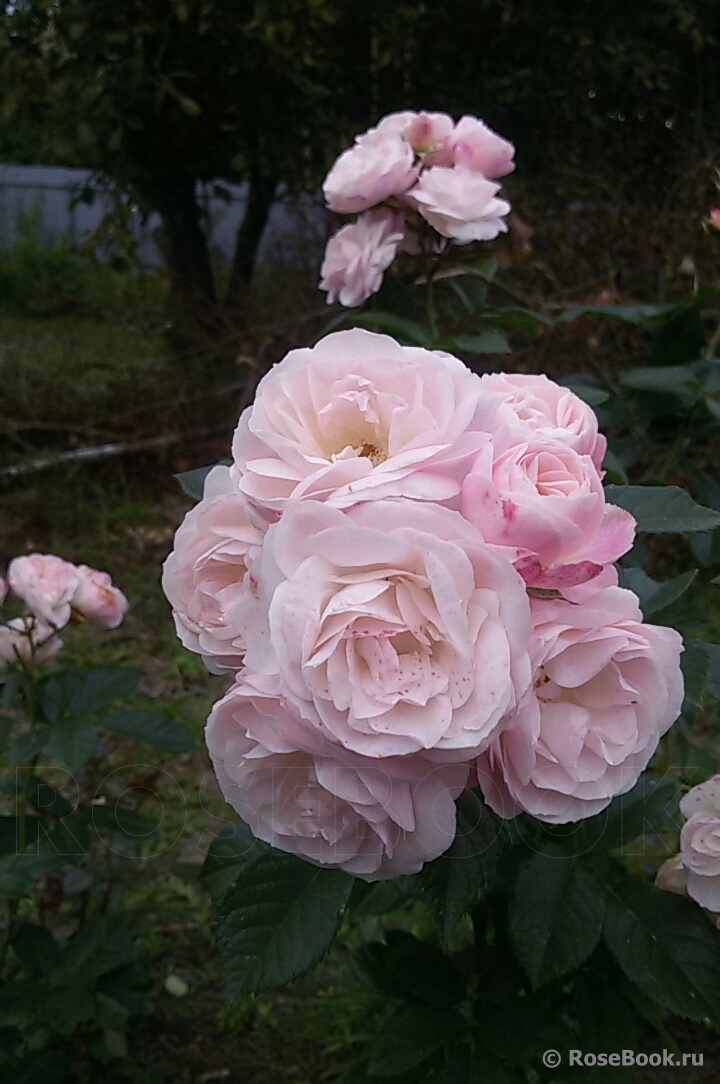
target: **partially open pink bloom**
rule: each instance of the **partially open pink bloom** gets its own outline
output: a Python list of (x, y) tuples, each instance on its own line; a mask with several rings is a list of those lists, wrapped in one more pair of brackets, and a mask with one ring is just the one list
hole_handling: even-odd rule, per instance
[(418, 172), (412, 147), (397, 134), (384, 139), (356, 144), (341, 154), (329, 172), (323, 185), (323, 193), (328, 207), (337, 213), (353, 214), (367, 210), (394, 196), (403, 195), (414, 183)]
[(343, 227), (328, 240), (321, 269), (320, 289), (327, 292), (327, 303), (333, 303), (337, 298), (343, 306), (357, 307), (379, 290), (386, 270), (394, 260), (404, 235), (402, 214), (386, 208), (380, 208), (365, 213), (354, 222)]
[(232, 484), (227, 466), (218, 466), (209, 474), (205, 487), (205, 498), (188, 513), (176, 534), (174, 548), (164, 564), (162, 581), (163, 589), (172, 606), (177, 633), (185, 646), (201, 655), (212, 672), (237, 671), (241, 666), (246, 646), (235, 616), (246, 604), (254, 589), (249, 567), (262, 542), (262, 532), (248, 520), (245, 503)]
[(97, 623), (108, 629), (117, 628), (121, 623), (130, 604), (124, 594), (112, 584), (112, 579), (107, 572), (97, 570), (81, 564), (77, 569), (79, 580), (78, 585), (71, 601), (72, 613), (89, 621)]
[(687, 875), (681, 854), (677, 854), (666, 860), (658, 870), (655, 880), (656, 886), (661, 889), (678, 895), (687, 896)]
[(243, 412), (233, 440), (234, 476), (239, 490), (254, 507), (278, 514), (290, 499), (326, 500), (338, 507), (349, 507), (361, 501), (403, 495), (422, 501), (444, 501), (459, 496), (462, 481), (471, 460), (494, 423), (496, 396), (482, 395), (480, 381), (462, 362), (448, 354), (400, 345), (390, 337), (356, 329), (329, 334), (313, 348), (293, 350), (261, 380), (253, 405)]
[(337, 867), (369, 881), (417, 873), (424, 863), (441, 855), (452, 843), (456, 828), (455, 799), (467, 782), (468, 767), (432, 765), (418, 757), (389, 758), (374, 764), (320, 738), (316, 731), (307, 732), (297, 712), (279, 695), (276, 680), (243, 673), (235, 686), (214, 707), (205, 730), (208, 747), (223, 795), (259, 839), (320, 866)]
[(708, 217), (708, 223), (714, 228), (720, 230), (720, 207), (717, 207), (710, 210)]
[(580, 455), (589, 455), (597, 468), (601, 469), (607, 445), (606, 438), (598, 432), (598, 422), (594, 411), (573, 392), (540, 374), (488, 373), (481, 377), (483, 387), (501, 396), (502, 403), (498, 411), (498, 421), (522, 439), (533, 433), (539, 437), (565, 443)]
[(8, 566), (8, 582), (12, 591), (26, 606), (29, 611), (43, 621), (59, 629), (70, 621), (72, 600), (79, 585), (79, 575), (76, 566), (54, 555), (36, 553), (14, 558)]
[(408, 205), (416, 209), (425, 220), (443, 236), (462, 244), (478, 241), (490, 241), (509, 228), (503, 218), (510, 212), (510, 205), (507, 201), (495, 198), (500, 186), (464, 165), (458, 165), (451, 167), (434, 166), (423, 171), (416, 184), (404, 197)]
[(531, 675), (528, 657), (529, 609), (524, 583), (508, 561), (494, 552), (458, 513), (423, 501), (371, 501), (344, 512), (313, 501), (288, 503), (278, 524), (268, 529), (257, 574), (268, 601), (267, 633), (248, 646), (246, 664), (252, 670), (279, 675), (280, 691), (302, 716), (330, 740), (371, 759), (422, 753), (440, 762), (462, 762), (489, 745), (528, 687)]
[(720, 912), (720, 775), (716, 775), (693, 788), (682, 798), (680, 805), (681, 812), (688, 818), (682, 829), (680, 839), (680, 852), (687, 879), (687, 894), (703, 907), (713, 912)]
[(569, 591), (569, 600), (532, 599), (533, 630), (529, 648), (534, 668), (533, 686), (500, 736), (477, 762), (478, 780), (490, 807), (505, 818), (524, 811), (545, 822), (562, 823), (576, 821), (602, 811), (615, 796), (631, 790), (658, 746), (659, 740), (678, 716), (683, 701), (683, 679), (679, 661), (683, 641), (675, 630), (643, 623), (637, 598), (630, 592), (611, 585), (595, 591), (588, 585)]
[(356, 144), (377, 143), (390, 137), (400, 136), (429, 164), (452, 165), (452, 154), (444, 150), (454, 128), (454, 122), (448, 114), (437, 112), (427, 112), (404, 111), (386, 115), (377, 125), (356, 138)]
[[(537, 436), (532, 429), (526, 439), (517, 442), (511, 430), (504, 429), (486, 442), (463, 482), (461, 512), (475, 525), (488, 542), (516, 548), (521, 570), (528, 582), (537, 584), (545, 569), (559, 565), (579, 566), (579, 579), (564, 582), (582, 582), (594, 574), (587, 563), (595, 565), (595, 574), (604, 565), (616, 560), (632, 547), (636, 523), (630, 513), (606, 504), (600, 476), (590, 457), (578, 454), (567, 444)], [(548, 581), (543, 586), (556, 586)]]
[(480, 173), (490, 179), (497, 179), (513, 171), (515, 167), (514, 158), (515, 148), (513, 144), (496, 133), (475, 116), (466, 115), (461, 118), (448, 138), (447, 143), (454, 164), (464, 166)]
[(51, 661), (64, 645), (53, 628), (43, 621), (29, 616), (12, 618), (5, 624), (0, 624), (0, 669), (22, 660), (26, 662), (32, 660), (41, 665)]

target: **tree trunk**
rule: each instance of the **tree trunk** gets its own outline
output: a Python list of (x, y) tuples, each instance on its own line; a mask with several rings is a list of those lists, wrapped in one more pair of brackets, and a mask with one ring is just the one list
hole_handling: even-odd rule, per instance
[(253, 170), (250, 176), (246, 210), (238, 231), (232, 267), (225, 303), (226, 308), (230, 310), (236, 309), (241, 302), (251, 282), (258, 249), (271, 209), (277, 184), (276, 180)]

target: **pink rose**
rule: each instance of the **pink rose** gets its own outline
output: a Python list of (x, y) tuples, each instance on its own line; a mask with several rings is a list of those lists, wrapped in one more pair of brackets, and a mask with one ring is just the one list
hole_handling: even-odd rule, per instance
[(14, 558), (8, 566), (8, 582), (12, 591), (25, 604), (29, 611), (45, 622), (59, 629), (65, 626), (70, 619), (72, 599), (79, 585), (79, 575), (75, 566), (55, 555), (36, 553)]
[(630, 592), (611, 585), (594, 591), (591, 584), (568, 591), (568, 600), (532, 600), (533, 630), (529, 648), (535, 672), (532, 688), (496, 742), (477, 762), (479, 783), (491, 808), (506, 818), (524, 810), (544, 822), (563, 823), (580, 820), (604, 810), (614, 796), (630, 791), (655, 752), (660, 739), (678, 716), (683, 698), (683, 679), (679, 661), (683, 641), (676, 630), (644, 624), (636, 597)]
[(444, 237), (451, 238), (461, 245), (476, 241), (490, 241), (509, 228), (503, 219), (510, 212), (510, 204), (496, 196), (500, 186), (463, 165), (456, 165), (449, 168), (434, 166), (422, 172), (415, 186), (407, 193), (406, 202), (418, 211), (423, 218)]
[(532, 431), (537, 437), (565, 443), (580, 455), (589, 455), (597, 468), (601, 469), (607, 445), (605, 437), (598, 432), (598, 422), (594, 411), (570, 390), (539, 374), (488, 373), (481, 377), (483, 388), (502, 396), (502, 405), (498, 412), (498, 421), (507, 426), (521, 439)]
[(490, 179), (496, 179), (513, 171), (515, 167), (514, 158), (515, 148), (513, 144), (500, 136), (474, 116), (467, 115), (462, 117), (455, 127), (447, 142), (453, 163), (476, 171)]
[(255, 509), (264, 509), (268, 521), (279, 513), (290, 497), (326, 500), (338, 507), (348, 507), (363, 500), (406, 495), (419, 500), (442, 501), (457, 497), (471, 457), (486, 439), (481, 432), (494, 425), (496, 397), (482, 394), (479, 378), (451, 355), (398, 345), (392, 338), (359, 329), (328, 334), (314, 348), (293, 350), (260, 381), (254, 404), (243, 412), (233, 440), (234, 475), (239, 489)]
[(321, 269), (320, 289), (327, 291), (327, 303), (333, 303), (337, 298), (345, 307), (354, 307), (361, 304), (380, 289), (385, 272), (395, 258), (404, 234), (403, 217), (400, 213), (384, 208), (367, 212), (359, 217), (356, 222), (344, 226), (328, 241)]
[(452, 165), (452, 154), (444, 149), (454, 129), (454, 122), (448, 114), (437, 112), (426, 112), (404, 111), (387, 115), (374, 127), (356, 138), (356, 143), (361, 144), (375, 143), (394, 136), (401, 136), (426, 163)]
[(441, 855), (452, 843), (456, 828), (455, 799), (466, 783), (468, 767), (431, 765), (417, 757), (391, 758), (375, 765), (312, 734), (309, 747), (302, 721), (277, 691), (275, 681), (243, 673), (240, 680), (212, 710), (206, 730), (208, 748), (223, 795), (261, 840), (321, 866), (338, 867), (369, 881), (417, 873), (424, 863)]
[(340, 213), (352, 214), (362, 212), (383, 202), (391, 197), (404, 194), (414, 183), (418, 170), (414, 163), (414, 153), (411, 145), (398, 136), (391, 136), (384, 139), (356, 144), (341, 154), (326, 177), (323, 186), (325, 200), (330, 210)]
[[(557, 576), (546, 576), (546, 586), (570, 584), (583, 581), (600, 572), (601, 566), (615, 561), (632, 547), (636, 522), (629, 513), (606, 504), (600, 476), (589, 456), (579, 454), (566, 444), (531, 434), (526, 440), (516, 443), (511, 430), (505, 429), (487, 442), (478, 455), (462, 486), (461, 511), (478, 529), (487, 541), (499, 545), (516, 548), (519, 568), (528, 582), (537, 584), (545, 569)], [(559, 566), (573, 565), (579, 579), (568, 579)]]
[(211, 672), (237, 671), (241, 666), (246, 644), (234, 618), (235, 613), (242, 613), (254, 588), (248, 568), (262, 541), (261, 531), (249, 522), (244, 501), (231, 484), (228, 467), (217, 466), (206, 479), (204, 499), (189, 511), (176, 534), (174, 548), (163, 566), (162, 587), (172, 607), (178, 637), (187, 648), (202, 655)]
[(114, 629), (120, 625), (129, 606), (128, 600), (120, 590), (113, 586), (110, 575), (106, 572), (97, 570), (81, 564), (77, 569), (79, 581), (71, 602), (72, 612), (87, 620), (97, 623), (108, 629)]
[[(268, 530), (258, 571), (260, 590), (268, 601), (267, 632), (249, 644), (245, 665), (257, 672), (279, 674), (280, 691), (309, 724), (347, 749), (375, 759), (423, 752), (441, 762), (461, 762), (484, 748), (497, 736), (530, 683), (528, 652), (529, 608), (524, 583), (508, 561), (494, 553), (459, 514), (438, 506), (403, 500), (370, 502), (344, 512), (311, 501), (288, 504), (279, 523)], [(254, 628), (263, 627), (255, 616)]]
[(658, 888), (678, 895), (687, 896), (687, 874), (683, 864), (682, 854), (677, 854), (668, 859), (662, 864), (657, 873), (655, 883)]
[(41, 665), (51, 661), (61, 649), (63, 644), (53, 628), (42, 620), (26, 616), (12, 619), (5, 624), (0, 625), (0, 669), (9, 664), (16, 664), (19, 659), (27, 662), (32, 660)]
[(715, 229), (720, 230), (720, 206), (715, 208), (711, 209), (708, 215), (708, 224)]
[(713, 912), (720, 912), (720, 775), (716, 775), (691, 789), (681, 800), (680, 809), (684, 816), (688, 818), (682, 829), (680, 839), (680, 853), (687, 880), (686, 885), (688, 895), (704, 908)]

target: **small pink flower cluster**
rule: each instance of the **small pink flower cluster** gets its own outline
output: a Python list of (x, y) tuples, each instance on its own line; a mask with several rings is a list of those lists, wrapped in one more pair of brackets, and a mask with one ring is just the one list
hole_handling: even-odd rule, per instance
[(370, 880), (415, 872), (450, 846), (455, 834), (455, 799), (463, 788), (480, 784), (491, 807), (506, 818), (524, 811), (553, 824), (593, 815), (632, 787), (680, 710), (683, 692), (678, 633), (644, 623), (636, 595), (619, 587), (613, 562), (632, 546), (636, 523), (626, 511), (606, 504), (600, 477), (605, 445), (592, 410), (574, 394), (543, 376), (496, 374), (479, 377), (452, 355), (404, 346), (387, 337), (356, 329), (328, 335), (313, 348), (293, 351), (263, 378), (234, 435), (232, 465), (209, 472), (203, 500), (186, 516), (164, 569), (164, 585), (183, 644), (202, 655), (212, 670), (233, 672), (236, 682), (207, 720), (207, 743), (224, 796), (261, 839), (320, 864), (336, 866)]
[(325, 179), (323, 190), (328, 209), (343, 214), (360, 214), (356, 221), (343, 227), (329, 240), (322, 265), (320, 289), (326, 291), (328, 304), (336, 300), (348, 307), (358, 306), (380, 288), (384, 274), (399, 252), (440, 251), (449, 239), (457, 244), (491, 240), (508, 229), (504, 219), (511, 205), (496, 196), (501, 186), (494, 181), (514, 170), (514, 147), (474, 116), (464, 116), (456, 125), (448, 114), (406, 111), (386, 116), (373, 128), (356, 137), (355, 144), (340, 155)]
[(680, 853), (667, 860), (659, 870), (656, 882), (661, 889), (689, 896), (697, 903), (715, 916), (720, 924), (720, 775), (716, 775), (691, 789), (680, 801), (680, 811), (686, 819), (680, 834)]
[(0, 624), (0, 667), (22, 660), (43, 664), (55, 657), (63, 645), (57, 633), (72, 619), (97, 623), (108, 629), (114, 629), (121, 623), (128, 608), (128, 599), (113, 585), (109, 574), (83, 565), (77, 566), (55, 555), (35, 553), (14, 558), (8, 566), (7, 581), (0, 579), (0, 605), (4, 602), (9, 588), (25, 608), (25, 613)]

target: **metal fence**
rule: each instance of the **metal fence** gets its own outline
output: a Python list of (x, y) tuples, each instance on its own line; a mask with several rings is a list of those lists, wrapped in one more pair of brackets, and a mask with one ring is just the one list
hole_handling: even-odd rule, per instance
[[(0, 164), (0, 249), (11, 246), (23, 219), (30, 219), (41, 241), (51, 244), (66, 235), (73, 244), (78, 244), (99, 225), (112, 206), (109, 190), (101, 185), (90, 171), (73, 168)], [(327, 235), (327, 217), (318, 198), (307, 196), (292, 201), (281, 196), (274, 205), (260, 247), (259, 260), (297, 265), (318, 264), (324, 240)], [(222, 188), (230, 196), (229, 200), (218, 195), (213, 184), (200, 186), (198, 194), (205, 212), (210, 244), (218, 263), (227, 263), (231, 260), (237, 228), (244, 214), (247, 198), (247, 185), (233, 186), (222, 183)], [(161, 220), (154, 214), (144, 223), (138, 210), (132, 212), (130, 226), (137, 245), (138, 257), (143, 264), (152, 266), (160, 263), (161, 259), (154, 237)], [(92, 203), (78, 198), (85, 191), (93, 193)]]

